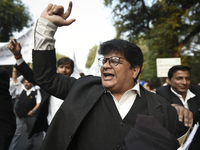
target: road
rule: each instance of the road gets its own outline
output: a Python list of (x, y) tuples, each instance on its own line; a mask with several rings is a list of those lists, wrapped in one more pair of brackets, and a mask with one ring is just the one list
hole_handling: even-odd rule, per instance
[[(22, 135), (20, 137), (19, 142), (17, 146), (17, 150), (27, 150), (28, 142), (28, 138), (27, 140), (28, 136), (28, 133), (26, 131), (26, 126), (24, 126)], [(30, 150), (39, 150), (41, 143), (42, 143), (43, 135), (44, 134), (40, 133), (34, 138), (34, 147)]]

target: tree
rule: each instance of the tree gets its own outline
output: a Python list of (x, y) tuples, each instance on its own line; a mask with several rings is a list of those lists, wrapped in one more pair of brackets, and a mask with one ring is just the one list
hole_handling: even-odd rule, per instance
[(90, 68), (92, 65), (94, 61), (96, 54), (97, 49), (97, 45), (93, 46), (89, 51), (89, 52), (85, 66), (86, 68)]
[[(191, 44), (194, 43), (195, 44), (196, 39), (199, 39), (200, 27), (200, 1), (196, 0), (156, 0), (152, 1), (152, 4), (148, 4), (146, 0), (104, 0), (104, 5), (113, 7), (114, 25), (117, 31), (117, 38), (124, 38), (137, 44), (142, 38), (149, 49), (144, 52), (145, 58), (143, 73), (146, 74), (142, 76), (150, 81), (156, 80), (156, 58), (173, 57), (179, 57), (184, 58), (184, 50), (190, 51), (190, 53), (194, 55), (194, 51), (191, 51)], [(182, 59), (182, 63), (188, 65), (188, 59)]]
[(25, 6), (21, 1), (22, 0), (1, 0), (0, 7), (0, 41), (3, 42), (7, 42), (9, 39), (13, 34), (13, 32), (21, 32), (24, 27), (28, 27), (32, 25), (32, 20), (29, 13), (27, 8)]

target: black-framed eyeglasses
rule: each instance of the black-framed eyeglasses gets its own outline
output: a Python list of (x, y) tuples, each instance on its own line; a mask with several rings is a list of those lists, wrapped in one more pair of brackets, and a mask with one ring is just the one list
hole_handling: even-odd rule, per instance
[(125, 59), (122, 57), (112, 56), (114, 57), (106, 58), (102, 57), (98, 59), (98, 62), (100, 67), (104, 65), (107, 61), (108, 59), (109, 61), (109, 65), (113, 67), (113, 66), (117, 66), (119, 63), (120, 59)]

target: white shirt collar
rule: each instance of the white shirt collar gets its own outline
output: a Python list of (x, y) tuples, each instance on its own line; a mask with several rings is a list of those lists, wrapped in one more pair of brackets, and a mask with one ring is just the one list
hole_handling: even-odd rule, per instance
[[(140, 87), (139, 82), (137, 83), (136, 84), (132, 89), (127, 90), (124, 94), (128, 92), (129, 91), (136, 91), (137, 94), (141, 97), (140, 91)], [(105, 94), (106, 92), (111, 93), (111, 91), (105, 89)]]
[(188, 89), (186, 93), (186, 96), (185, 101), (182, 96), (182, 95), (179, 94), (172, 89), (172, 88), (171, 86), (171, 91), (179, 98), (185, 107), (185, 108), (189, 109), (188, 102), (188, 100), (196, 96), (195, 94), (190, 91), (190, 89)]
[(119, 102), (116, 99), (109, 90), (104, 91), (110, 93), (116, 106), (117, 110), (118, 110), (120, 115), (123, 120), (124, 118), (127, 114), (131, 108), (135, 101), (137, 94), (140, 96), (141, 96), (140, 93), (140, 87), (138, 82), (132, 89), (126, 91), (121, 98)]
[(25, 87), (24, 85), (23, 90), (25, 90), (27, 95), (29, 95), (31, 92), (36, 90), (34, 86), (30, 89), (28, 91)]

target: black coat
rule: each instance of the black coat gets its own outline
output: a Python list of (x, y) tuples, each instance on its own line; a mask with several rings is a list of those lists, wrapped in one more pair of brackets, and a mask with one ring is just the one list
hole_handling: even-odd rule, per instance
[(4, 70), (0, 68), (0, 149), (3, 150), (7, 150), (14, 135), (16, 127), (16, 121), (15, 116), (13, 110), (13, 105), (11, 99), (11, 97), (9, 91), (9, 85), (10, 85), (9, 81), (9, 77), (8, 73)]
[[(190, 91), (196, 95), (196, 96), (188, 100), (189, 109), (193, 114), (194, 119), (194, 123), (198, 122), (196, 121), (200, 122), (200, 86), (196, 85), (191, 85), (189, 89), (190, 89)], [(181, 101), (171, 90), (171, 86), (170, 85), (164, 86), (159, 87), (155, 92), (163, 97), (172, 104), (178, 104), (183, 106), (183, 105)], [(190, 150), (195, 149), (193, 150), (200, 149), (200, 129), (198, 129), (197, 134), (195, 136), (191, 145)], [(188, 129), (189, 128), (185, 127), (183, 122), (179, 122), (179, 126), (178, 128), (179, 130), (177, 132), (179, 137), (186, 133)], [(193, 147), (194, 145), (194, 149)]]
[[(90, 76), (82, 77), (77, 80), (71, 77), (67, 77), (56, 73), (56, 66), (55, 51), (52, 50), (48, 51), (39, 51), (33, 50), (33, 61), (34, 77), (39, 86), (43, 89), (50, 94), (62, 99), (65, 99), (64, 103), (63, 103), (53, 119), (41, 147), (42, 150), (52, 149), (66, 150), (70, 143), (79, 126), (83, 120), (96, 103), (100, 98), (100, 96), (104, 93), (104, 89), (102, 85), (100, 77)], [(156, 94), (146, 91), (143, 87), (139, 87), (145, 94), (144, 98), (147, 100), (148, 106), (148, 114), (154, 116), (170, 133), (174, 134), (176, 129), (177, 118), (177, 114), (175, 109), (165, 100), (160, 96)], [(98, 142), (97, 140), (93, 142)]]

